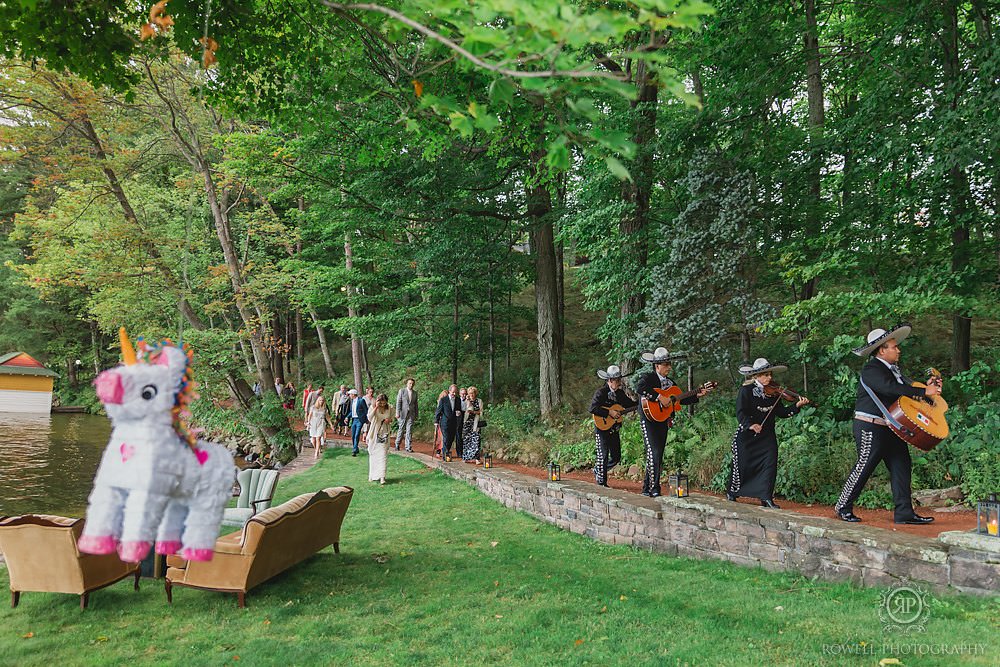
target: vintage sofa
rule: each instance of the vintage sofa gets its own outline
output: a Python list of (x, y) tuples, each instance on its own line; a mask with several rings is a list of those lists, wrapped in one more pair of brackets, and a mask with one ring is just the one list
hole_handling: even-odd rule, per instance
[(339, 553), (340, 529), (353, 494), (351, 487), (332, 487), (313, 493), (303, 494), (280, 505), (262, 511), (251, 518), (242, 529), (221, 538), (216, 542), (212, 561), (186, 561), (178, 556), (168, 556), (165, 588), (168, 601), (172, 603), (172, 587), (179, 586), (236, 593), (239, 607), (245, 607), (245, 596), (248, 591), (330, 545)]
[(102, 555), (81, 554), (77, 547), (77, 541), (83, 529), (84, 520), (48, 515), (25, 515), (0, 518), (0, 550), (4, 555), (9, 575), (12, 607), (18, 606), (21, 592), (53, 592), (80, 595), (80, 609), (86, 609), (92, 591), (111, 585), (131, 575), (135, 577), (134, 588), (139, 590), (140, 564), (123, 563), (116, 554)]

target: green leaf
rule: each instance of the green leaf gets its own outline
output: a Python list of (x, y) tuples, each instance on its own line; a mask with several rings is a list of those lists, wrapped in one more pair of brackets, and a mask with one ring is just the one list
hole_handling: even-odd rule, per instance
[(545, 160), (547, 165), (554, 170), (563, 171), (568, 170), (570, 166), (570, 152), (567, 144), (568, 140), (565, 136), (561, 136), (549, 144)]
[(495, 104), (507, 106), (509, 107), (513, 102), (515, 90), (514, 86), (508, 78), (497, 78), (491, 84), (489, 90), (489, 96), (491, 101)]
[(607, 156), (605, 161), (611, 173), (623, 181), (627, 180), (631, 182), (633, 180), (627, 168), (616, 158), (612, 156)]

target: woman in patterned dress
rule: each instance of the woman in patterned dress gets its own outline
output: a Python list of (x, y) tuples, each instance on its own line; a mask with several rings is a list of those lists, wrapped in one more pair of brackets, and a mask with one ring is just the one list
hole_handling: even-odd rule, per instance
[(480, 442), (480, 421), (482, 414), (482, 403), (478, 397), (478, 391), (476, 387), (468, 387), (463, 424), (463, 443), (462, 456), (464, 461), (468, 463), (479, 464)]
[(734, 502), (739, 496), (758, 497), (762, 506), (770, 508), (778, 508), (773, 499), (777, 465), (778, 447), (775, 431), (775, 419), (794, 416), (808, 400), (804, 396), (794, 405), (784, 405), (780, 396), (766, 396), (765, 387), (772, 383), (772, 373), (787, 370), (787, 366), (772, 364), (760, 357), (750, 366), (739, 367), (740, 373), (749, 378), (740, 389), (737, 396), (737, 417), (739, 424), (732, 443), (732, 463), (727, 498)]

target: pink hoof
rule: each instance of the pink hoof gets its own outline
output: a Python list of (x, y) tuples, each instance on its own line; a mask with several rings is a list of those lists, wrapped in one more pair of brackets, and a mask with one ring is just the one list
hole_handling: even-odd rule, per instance
[(181, 553), (182, 558), (189, 561), (208, 561), (212, 560), (213, 554), (213, 549), (197, 549), (185, 548)]
[(124, 562), (136, 563), (142, 561), (149, 552), (152, 546), (150, 542), (142, 541), (133, 541), (131, 542), (122, 542), (118, 547), (119, 558)]
[(81, 553), (97, 555), (103, 555), (115, 553), (117, 544), (115, 538), (109, 535), (105, 536), (81, 535), (78, 541), (78, 548)]
[(179, 541), (157, 541), (155, 547), (156, 554), (167, 555), (172, 555), (177, 553), (181, 548), (183, 544)]

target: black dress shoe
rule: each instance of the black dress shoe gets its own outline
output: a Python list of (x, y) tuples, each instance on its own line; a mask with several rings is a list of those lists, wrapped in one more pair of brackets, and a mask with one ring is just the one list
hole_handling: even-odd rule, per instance
[(661, 495), (662, 494), (658, 491), (653, 491), (648, 495), (652, 498), (660, 497)]
[(651, 492), (647, 491), (643, 491), (642, 490), (641, 495), (649, 497), (651, 496)]
[(926, 517), (920, 516), (915, 514), (914, 516), (908, 519), (894, 521), (894, 523), (899, 524), (921, 525), (928, 524), (934, 522), (934, 517)]
[(763, 507), (775, 509), (781, 509), (772, 499), (761, 499), (760, 502), (761, 506)]
[(726, 495), (727, 500), (735, 502), (736, 501), (738, 496), (734, 493), (730, 492), (727, 492)]
[(838, 511), (837, 514), (839, 518), (843, 521), (848, 522), (861, 522), (861, 518), (849, 511)]

